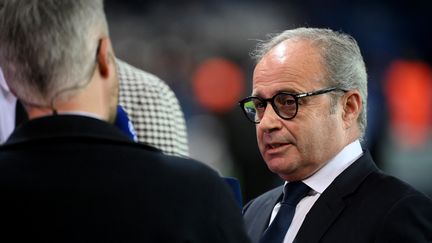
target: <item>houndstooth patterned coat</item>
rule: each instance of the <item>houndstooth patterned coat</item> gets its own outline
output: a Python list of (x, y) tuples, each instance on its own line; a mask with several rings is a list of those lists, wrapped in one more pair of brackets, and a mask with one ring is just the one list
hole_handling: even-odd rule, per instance
[(148, 144), (160, 149), (167, 154), (181, 156), (188, 156), (188, 145), (185, 121), (184, 116), (177, 99), (174, 93), (165, 82), (153, 75), (132, 66), (118, 59), (116, 60), (120, 84), (120, 92), (119, 103), (126, 111), (137, 133), (138, 141), (144, 143)]

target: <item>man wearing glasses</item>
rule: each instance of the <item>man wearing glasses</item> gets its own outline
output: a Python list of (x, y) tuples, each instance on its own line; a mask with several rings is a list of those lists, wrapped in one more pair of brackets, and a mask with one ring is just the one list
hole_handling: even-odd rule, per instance
[(299, 28), (281, 33), (267, 42), (260, 44), (255, 52), (257, 61), (253, 76), (253, 90), (251, 96), (240, 101), (240, 105), (248, 120), (256, 125), (257, 138), (260, 151), (269, 169), (278, 175), (285, 181), (284, 185), (270, 191), (249, 202), (244, 208), (244, 217), (248, 233), (254, 242), (266, 243), (313, 242), (343, 243), (350, 242), (430, 242), (432, 238), (432, 205), (431, 200), (405, 183), (382, 173), (376, 166), (368, 151), (362, 149), (360, 143), (364, 135), (366, 127), (367, 76), (363, 59), (356, 41), (351, 36), (327, 29)]

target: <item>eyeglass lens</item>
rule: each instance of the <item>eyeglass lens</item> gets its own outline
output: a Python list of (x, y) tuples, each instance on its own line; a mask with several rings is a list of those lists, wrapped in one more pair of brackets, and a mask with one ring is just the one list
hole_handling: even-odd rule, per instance
[[(294, 96), (289, 94), (280, 93), (272, 98), (270, 101), (276, 113), (283, 118), (289, 119), (295, 116), (297, 108), (297, 104), (296, 100)], [(264, 114), (267, 105), (267, 101), (256, 97), (251, 97), (243, 103), (243, 108), (249, 119), (254, 122), (260, 122)]]

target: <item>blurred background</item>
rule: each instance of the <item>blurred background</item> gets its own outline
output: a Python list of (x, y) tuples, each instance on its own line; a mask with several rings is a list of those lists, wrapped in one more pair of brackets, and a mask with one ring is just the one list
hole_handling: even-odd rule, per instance
[(432, 16), (431, 12), (432, 2), (422, 1), (347, 1), (329, 0), (323, 1), (301, 0), (204, 0), (174, 1), (106, 0), (106, 10), (115, 51), (118, 57), (133, 65), (156, 75), (166, 81), (176, 94), (185, 114), (188, 130), (191, 157), (203, 161), (219, 171), (224, 176), (233, 176), (240, 179), (245, 202), (282, 182), (268, 170), (256, 146), (255, 127), (246, 120), (236, 102), (250, 94), (254, 64), (249, 55), (259, 40), (267, 39), (268, 34), (278, 33), (286, 29), (304, 26), (315, 27), (326, 27), (350, 34), (358, 41), (367, 66), (369, 79), (368, 122), (367, 136), (364, 147), (370, 149), (379, 167), (385, 171), (406, 181), (432, 197), (432, 84)]

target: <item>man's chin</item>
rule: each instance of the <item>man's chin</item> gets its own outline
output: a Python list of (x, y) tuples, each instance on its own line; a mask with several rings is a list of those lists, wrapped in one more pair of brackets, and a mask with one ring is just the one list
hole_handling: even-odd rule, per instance
[(268, 162), (266, 162), (268, 169), (274, 173), (278, 174), (285, 173), (291, 170), (290, 165), (289, 167), (289, 162), (287, 162), (281, 159), (274, 158), (270, 160), (269, 159)]
[(285, 159), (279, 159), (273, 158), (273, 159), (266, 163), (269, 170), (276, 174), (283, 179), (289, 181), (293, 180), (297, 180), (298, 175), (298, 170), (296, 164), (296, 162), (292, 161), (288, 161)]

